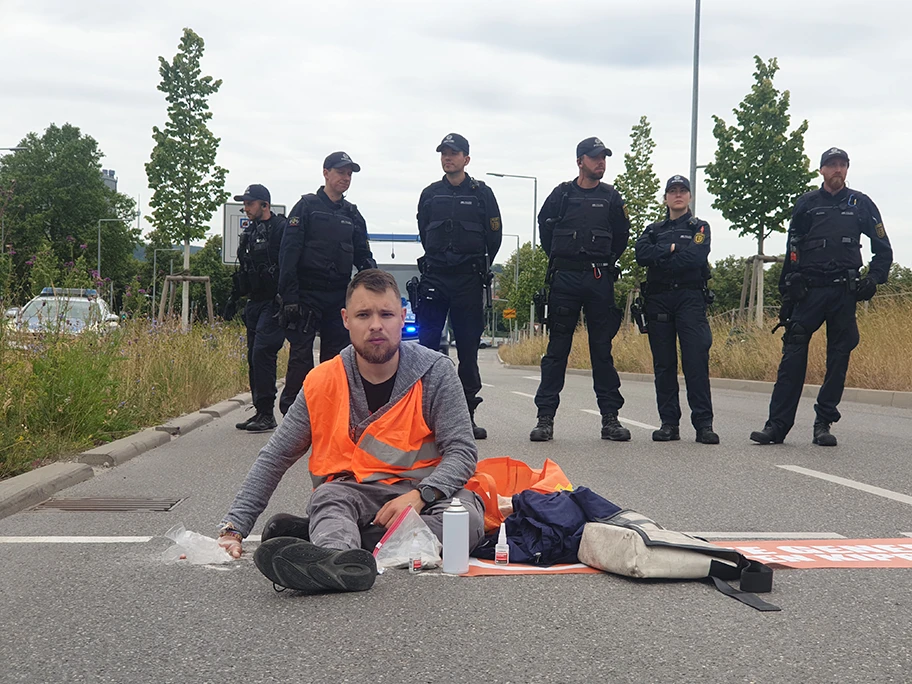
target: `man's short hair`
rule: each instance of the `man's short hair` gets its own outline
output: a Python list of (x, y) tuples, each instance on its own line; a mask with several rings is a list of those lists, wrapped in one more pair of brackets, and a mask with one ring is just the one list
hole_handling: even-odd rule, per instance
[(396, 295), (397, 299), (401, 300), (401, 294), (397, 283), (393, 275), (380, 269), (365, 269), (356, 274), (349, 283), (346, 293), (346, 305), (347, 307), (355, 288), (361, 287), (378, 294), (384, 294), (391, 289)]

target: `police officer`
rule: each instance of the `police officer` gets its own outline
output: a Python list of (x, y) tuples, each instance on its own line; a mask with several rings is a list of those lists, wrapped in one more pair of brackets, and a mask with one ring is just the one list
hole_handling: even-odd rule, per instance
[[(878, 209), (868, 196), (845, 185), (850, 159), (844, 150), (834, 147), (822, 153), (820, 164), (823, 186), (800, 197), (794, 208), (788, 232), (787, 255), (778, 286), (783, 298), (780, 320), (786, 330), (783, 336), (783, 353), (770, 404), (769, 417), (763, 430), (751, 432), (750, 439), (761, 444), (782, 443), (793, 425), (806, 373), (809, 341), (825, 321), (827, 341), (826, 373), (815, 404), (816, 418), (813, 429), (813, 444), (836, 447), (837, 441), (829, 427), (841, 417), (837, 407), (843, 392), (850, 355), (859, 342), (855, 311), (857, 301), (868, 301), (875, 295), (877, 285), (886, 282), (892, 262), (892, 249)], [(859, 273), (862, 266), (860, 237), (864, 233), (870, 240), (872, 257), (866, 276)]]
[(286, 383), (280, 401), (280, 410), (284, 416), (296, 398), (306, 375), (314, 367), (313, 345), (316, 334), (320, 333), (320, 363), (332, 358), (351, 342), (342, 321), (341, 310), (345, 304), (345, 292), (355, 266), (359, 270), (376, 267), (369, 245), (366, 224), (356, 206), (343, 197), (351, 183), (353, 173), (360, 172), (361, 167), (344, 152), (339, 151), (326, 156), (323, 167), (324, 184), (316, 192), (302, 196), (289, 214), (280, 260), (279, 293), (282, 307), (281, 316), (290, 345)]
[(485, 323), (484, 312), (485, 301), (484, 292), (490, 277), (489, 272), (502, 240), (500, 211), (491, 188), (467, 175), (464, 168), (470, 163), (468, 140), (461, 135), (450, 132), (435, 150), (440, 153), (444, 177), (423, 190), (419, 199), (417, 217), (419, 233), (425, 253), (418, 263), (421, 274), (416, 315), (419, 328), (419, 342), (428, 348), (439, 349), (441, 337), (449, 313), (457, 347), (459, 376), (470, 412), (475, 439), (486, 439), (486, 429), (475, 425), (474, 413), (483, 398), (476, 396), (482, 387), (477, 358), (478, 350)]
[(611, 343), (620, 326), (621, 314), (614, 300), (614, 283), (618, 273), (616, 263), (627, 246), (630, 227), (624, 200), (613, 186), (600, 182), (605, 172), (606, 158), (612, 154), (597, 137), (582, 140), (577, 147), (578, 178), (555, 187), (544, 203), (538, 217), (542, 246), (549, 257), (548, 280), (550, 284), (549, 311), (550, 336), (547, 351), (541, 362), (541, 381), (535, 397), (539, 420), (530, 435), (531, 441), (547, 441), (553, 438), (553, 423), (563, 386), (568, 356), (581, 310), (585, 312), (595, 393), (602, 418), (601, 438), (615, 441), (628, 441), (631, 433), (620, 424), (617, 415), (624, 402), (619, 390), (620, 380), (611, 356)]
[(705, 444), (719, 444), (719, 438), (712, 428), (713, 415), (709, 379), (709, 350), (713, 340), (705, 313), (707, 286), (709, 276), (710, 228), (708, 223), (693, 216), (690, 211), (691, 192), (689, 179), (676, 174), (667, 181), (664, 198), (667, 209), (667, 219), (649, 225), (637, 240), (635, 246), (637, 264), (647, 267), (647, 281), (643, 285), (649, 341), (653, 357), (658, 412), (661, 420), (661, 428), (653, 432), (652, 440), (662, 442), (680, 440), (679, 425), (681, 413), (677, 375), (677, 345), (680, 340), (682, 362), (692, 423), (696, 431), (696, 441)]
[(249, 382), (256, 412), (252, 418), (236, 424), (236, 428), (250, 432), (265, 432), (275, 428), (274, 407), (276, 396), (276, 358), (285, 341), (284, 331), (278, 323), (276, 298), (279, 275), (279, 257), (286, 221), (285, 217), (271, 212), (271, 195), (264, 185), (254, 184), (247, 187), (243, 194), (234, 196), (235, 201), (243, 202), (248, 221), (240, 237), (237, 255), (239, 266), (233, 276), (233, 291), (225, 310), (225, 319), (230, 320), (234, 315), (238, 298), (248, 296), (243, 318), (247, 331), (247, 351), (249, 370)]

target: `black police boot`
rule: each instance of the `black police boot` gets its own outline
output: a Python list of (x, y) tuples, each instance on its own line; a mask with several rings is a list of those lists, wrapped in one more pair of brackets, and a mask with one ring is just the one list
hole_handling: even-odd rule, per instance
[(659, 442), (677, 441), (680, 439), (679, 426), (663, 423), (660, 429), (653, 431), (651, 440)]
[(275, 429), (278, 426), (272, 413), (261, 412), (257, 414), (254, 420), (248, 424), (246, 431), (252, 433), (258, 433), (267, 432)]
[(607, 414), (602, 416), (601, 438), (614, 441), (628, 441), (631, 437), (630, 431), (622, 426), (619, 421), (616, 414)]
[(720, 439), (718, 434), (714, 432), (711, 426), (703, 426), (705, 427), (698, 428), (696, 432), (696, 442), (706, 444), (720, 444)]
[(822, 421), (818, 421), (814, 423), (813, 434), (813, 444), (823, 446), (837, 446), (837, 440), (835, 436), (830, 433), (830, 423)]
[(773, 427), (767, 425), (760, 431), (752, 431), (749, 439), (760, 444), (780, 444), (784, 442), (784, 437), (779, 436)]
[(474, 409), (470, 409), (470, 417), (472, 425), (474, 438), (477, 440), (482, 440), (487, 438), (487, 432), (485, 428), (477, 426), (474, 419)]
[[(246, 420), (241, 422), (236, 423), (235, 428), (241, 430), (246, 430), (249, 425), (259, 416), (259, 412), (254, 412), (254, 414)], [(253, 408), (252, 406), (249, 408)]]
[(530, 441), (539, 442), (553, 440), (553, 430), (554, 418), (551, 416), (539, 416), (537, 424), (530, 434)]

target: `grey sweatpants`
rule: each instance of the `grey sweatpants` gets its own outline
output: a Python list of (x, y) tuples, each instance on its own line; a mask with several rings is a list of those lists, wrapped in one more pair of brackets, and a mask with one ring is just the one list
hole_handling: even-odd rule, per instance
[[(336, 480), (319, 485), (313, 492), (307, 508), (310, 519), (310, 541), (316, 545), (341, 550), (361, 548), (361, 530), (368, 527), (382, 506), (389, 501), (414, 489), (416, 484), (405, 480), (392, 484), (370, 483), (359, 483), (352, 480)], [(469, 490), (461, 489), (454, 496), (460, 500), (469, 512), (469, 533), (470, 549), (474, 548), (484, 536), (484, 506), (479, 496)], [(420, 516), (434, 534), (442, 541), (442, 514), (452, 501), (448, 497), (423, 508)]]

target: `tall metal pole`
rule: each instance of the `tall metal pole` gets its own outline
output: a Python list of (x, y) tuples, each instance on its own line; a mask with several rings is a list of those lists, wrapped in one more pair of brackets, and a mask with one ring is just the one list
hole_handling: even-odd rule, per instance
[(690, 179), (692, 191), (692, 210), (695, 214), (696, 204), (696, 184), (698, 111), (699, 71), (700, 20), (700, 12), (701, 0), (695, 0), (694, 35), (693, 60), (692, 112), (691, 129)]

